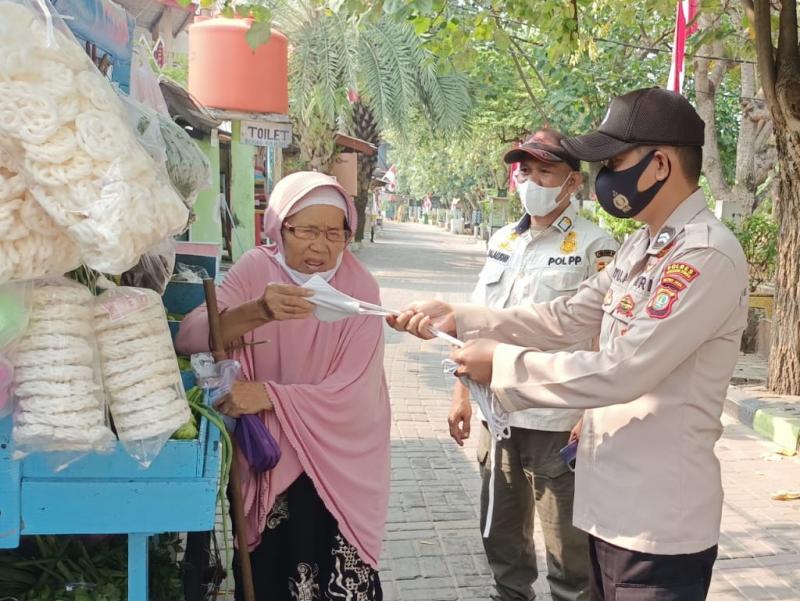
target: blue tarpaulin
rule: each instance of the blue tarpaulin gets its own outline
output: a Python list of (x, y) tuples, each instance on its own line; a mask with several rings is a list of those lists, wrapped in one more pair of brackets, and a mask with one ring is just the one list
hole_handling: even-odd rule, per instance
[(118, 84), (122, 91), (129, 93), (135, 19), (122, 7), (108, 0), (50, 0), (72, 32), (86, 49), (101, 72)]

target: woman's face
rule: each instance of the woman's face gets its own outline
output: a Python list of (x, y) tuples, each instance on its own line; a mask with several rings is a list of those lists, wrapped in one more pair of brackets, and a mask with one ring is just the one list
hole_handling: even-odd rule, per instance
[(282, 230), (285, 261), (289, 267), (299, 272), (307, 274), (329, 271), (335, 267), (339, 256), (346, 246), (350, 233), (346, 229), (345, 213), (337, 207), (326, 205), (315, 205), (304, 209), (287, 218), (284, 222)]

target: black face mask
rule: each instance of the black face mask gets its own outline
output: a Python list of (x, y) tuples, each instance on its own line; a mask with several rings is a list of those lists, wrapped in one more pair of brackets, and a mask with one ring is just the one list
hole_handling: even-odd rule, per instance
[(596, 178), (595, 187), (598, 200), (603, 209), (613, 216), (620, 218), (632, 218), (642, 211), (653, 199), (665, 183), (669, 176), (663, 180), (657, 182), (645, 190), (639, 191), (637, 187), (639, 179), (654, 157), (655, 150), (646, 155), (639, 163), (627, 169), (619, 171), (614, 171), (606, 167), (601, 168)]

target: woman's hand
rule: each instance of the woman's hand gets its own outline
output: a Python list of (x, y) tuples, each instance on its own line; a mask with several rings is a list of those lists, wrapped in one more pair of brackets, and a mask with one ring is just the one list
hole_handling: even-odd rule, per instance
[(456, 323), (452, 306), (441, 301), (432, 300), (413, 303), (398, 315), (387, 317), (387, 323), (393, 328), (399, 331), (406, 331), (424, 340), (432, 339), (434, 335), (428, 330), (432, 326), (452, 336), (456, 335)]
[(264, 384), (260, 382), (242, 381), (236, 381), (233, 386), (232, 391), (216, 404), (215, 408), (222, 413), (233, 418), (237, 418), (243, 415), (255, 414), (265, 410), (270, 410), (274, 407), (271, 399)]
[(264, 317), (270, 321), (279, 321), (295, 319), (303, 319), (310, 316), (313, 312), (315, 306), (306, 299), (314, 295), (313, 291), (297, 286), (285, 284), (271, 283), (266, 286), (263, 296), (259, 299), (259, 306)]

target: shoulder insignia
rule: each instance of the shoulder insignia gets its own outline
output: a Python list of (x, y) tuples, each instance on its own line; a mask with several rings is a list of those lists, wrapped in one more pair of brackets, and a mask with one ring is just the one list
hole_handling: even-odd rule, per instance
[(563, 233), (568, 232), (573, 226), (573, 222), (571, 218), (567, 216), (564, 216), (556, 223), (556, 227)]
[(616, 253), (616, 251), (612, 249), (603, 249), (599, 250), (594, 252), (596, 253), (594, 253), (597, 258), (606, 257), (614, 257)]
[(653, 250), (659, 250), (669, 244), (673, 239), (675, 235), (675, 229), (670, 226), (664, 226), (659, 233), (656, 238), (653, 245)]
[(694, 248), (707, 248), (709, 245), (709, 226), (705, 223), (690, 223), (685, 226), (685, 237), (683, 247), (687, 249)]
[(695, 267), (687, 263), (681, 262), (676, 262), (668, 265), (664, 273), (665, 276), (675, 276), (681, 278), (687, 282), (687, 283), (692, 281), (698, 277), (701, 273)]

